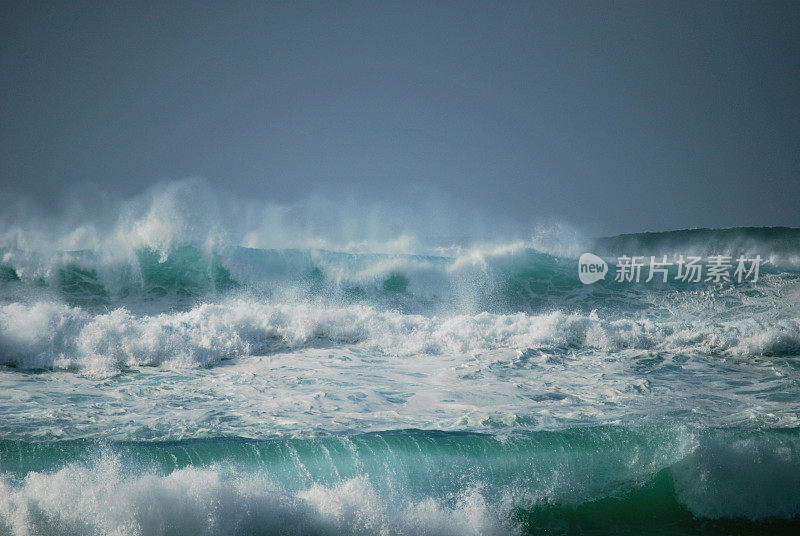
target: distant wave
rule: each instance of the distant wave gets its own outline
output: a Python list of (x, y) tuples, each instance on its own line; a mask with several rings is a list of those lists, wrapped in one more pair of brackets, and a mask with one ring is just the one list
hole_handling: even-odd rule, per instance
[[(576, 258), (587, 250), (613, 261), (620, 255), (762, 255), (764, 274), (796, 276), (800, 270), (800, 229), (768, 228), (698, 229), (589, 239), (560, 226), (509, 233), (500, 219), (486, 220), (481, 239), (425, 238), (438, 230), (422, 224), (414, 211), (369, 209), (319, 200), (291, 207), (225, 197), (200, 180), (167, 182), (131, 199), (54, 215), (27, 203), (0, 202), (0, 303), (58, 301), (98, 312), (122, 307), (139, 312), (169, 312), (237, 294), (287, 301), (323, 299), (328, 302), (364, 304), (408, 313), (441, 314), (544, 312), (560, 309), (585, 313), (617, 303), (628, 309), (643, 305), (641, 294), (651, 294), (656, 285), (640, 288), (616, 286), (610, 278), (586, 289), (576, 277)], [(673, 280), (658, 291), (682, 290)], [(685, 288), (693, 291), (710, 286), (701, 284)]]
[[(427, 255), (352, 254), (322, 250), (265, 250), (228, 246), (209, 252), (193, 246), (182, 246), (164, 253), (151, 249), (138, 249), (132, 257), (123, 260), (92, 251), (55, 252), (50, 255), (16, 250), (0, 250), (0, 300), (16, 301), (49, 295), (73, 305), (103, 307), (123, 305), (133, 307), (150, 305), (150, 309), (189, 306), (199, 301), (233, 293), (254, 292), (264, 295), (286, 294), (287, 290), (306, 297), (367, 302), (411, 312), (484, 310), (496, 312), (537, 311), (554, 306), (602, 307), (605, 302), (604, 290), (625, 293), (635, 287), (615, 284), (612, 276), (587, 290), (576, 277), (576, 259), (555, 256), (518, 244), (479, 248), (462, 252), (454, 257)], [(645, 255), (655, 251), (673, 251), (676, 245), (659, 249), (662, 239), (650, 240), (648, 234), (634, 235), (642, 244), (629, 237), (599, 242), (603, 248), (595, 250), (606, 255), (612, 266), (616, 259), (608, 253)], [(788, 274), (790, 278), (796, 277), (800, 261), (788, 254), (789, 242), (782, 244), (782, 257), (776, 258), (767, 247), (748, 249), (749, 254), (763, 253), (761, 274)], [(668, 285), (653, 284), (637, 290), (696, 289), (710, 287), (704, 284), (681, 285), (671, 279)], [(697, 253), (697, 246), (686, 246), (681, 251), (687, 254)], [(709, 246), (706, 251), (723, 251)]]

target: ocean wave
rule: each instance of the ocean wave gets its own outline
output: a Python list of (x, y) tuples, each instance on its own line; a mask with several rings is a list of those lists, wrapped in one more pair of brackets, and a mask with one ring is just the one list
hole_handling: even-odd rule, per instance
[(366, 306), (378, 310), (442, 317), (473, 315), (483, 312), (510, 315), (517, 313), (536, 315), (559, 310), (587, 315), (596, 309), (607, 318), (671, 318), (704, 317), (713, 319), (796, 317), (800, 310), (800, 280), (795, 272), (782, 272), (773, 266), (763, 267), (757, 283), (683, 283), (675, 281), (633, 284), (615, 282), (612, 277), (590, 286), (579, 283), (575, 262), (545, 254), (521, 246), (481, 252), (458, 257), (362, 255), (303, 250), (255, 250), (235, 247), (209, 255), (187, 245), (162, 258), (153, 250), (138, 251), (134, 264), (105, 264), (92, 252), (75, 252), (59, 257), (55, 264), (45, 265), (37, 258), (26, 258), (32, 268), (18, 270), (7, 265), (4, 280), (0, 281), (0, 303), (62, 302), (92, 314), (121, 309), (140, 315), (192, 310), (202, 303), (213, 304), (237, 299), (260, 303), (318, 302), (324, 307)]
[(84, 309), (51, 302), (39, 302), (30, 305), (15, 303), (0, 306), (0, 363), (24, 369), (78, 369), (94, 372), (115, 372), (127, 367), (163, 365), (174, 367), (212, 366), (227, 358), (327, 344), (356, 344), (380, 350), (386, 355), (441, 354), (473, 354), (503, 348), (520, 350), (541, 349), (560, 353), (587, 350), (617, 351), (631, 349), (684, 353), (716, 354), (738, 357), (800, 354), (800, 318), (765, 320), (746, 318), (725, 322), (602, 318), (596, 313), (584, 314), (556, 312), (541, 315), (480, 313), (475, 315), (427, 316), (380, 310), (366, 305), (333, 306), (316, 303), (275, 304), (235, 298), (218, 304), (203, 304), (184, 312), (136, 315), (123, 308), (100, 314), (91, 314)]
[[(510, 232), (493, 219), (492, 233), (471, 233), (472, 239), (459, 239), (456, 235), (429, 237), (431, 227), (419, 223), (423, 218), (412, 211), (400, 214), (316, 200), (293, 206), (262, 204), (221, 196), (200, 180), (163, 183), (132, 199), (109, 202), (95, 210), (78, 210), (54, 215), (26, 204), (0, 203), (0, 301), (26, 301), (42, 295), (86, 308), (105, 309), (168, 310), (243, 292), (268, 296), (292, 293), (305, 299), (319, 297), (417, 313), (540, 312), (566, 306), (586, 313), (610, 303), (633, 309), (647, 307), (651, 294), (712, 288), (713, 283), (679, 284), (672, 278), (667, 285), (617, 285), (609, 278), (587, 288), (578, 280), (576, 257), (590, 250), (613, 264), (620, 255), (762, 255), (761, 274), (795, 281), (800, 265), (800, 230), (787, 228), (696, 229), (658, 233), (639, 233), (599, 239), (588, 238), (560, 224)], [(732, 285), (744, 292), (761, 292), (762, 285)], [(463, 224), (440, 227), (466, 231)]]
[[(0, 461), (6, 471), (0, 477), (0, 533), (156, 535), (163, 534), (461, 534), (568, 533), (570, 529), (587, 530), (600, 521), (610, 531), (665, 527), (688, 533), (704, 529), (705, 533), (761, 532), (781, 520), (788, 531), (800, 513), (800, 494), (793, 484), (800, 469), (800, 438), (795, 430), (765, 432), (707, 431), (692, 432), (681, 428), (641, 428), (599, 427), (496, 438), (484, 435), (413, 431), (310, 439), (280, 439), (268, 441), (214, 440), (162, 443), (96, 444), (66, 443), (78, 460), (55, 457), (50, 470), (8, 470), (5, 456)], [(31, 459), (38, 463), (60, 444), (47, 446), (0, 444), (9, 460)]]

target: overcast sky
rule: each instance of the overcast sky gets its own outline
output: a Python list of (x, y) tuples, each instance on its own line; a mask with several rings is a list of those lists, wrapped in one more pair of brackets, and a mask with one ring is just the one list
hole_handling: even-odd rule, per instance
[(599, 234), (707, 226), (800, 225), (800, 3), (542, 2), (199, 3), (185, 2), (2, 2), (0, 14), (0, 192), (24, 193), (52, 206), (77, 183), (91, 182), (120, 195), (131, 195), (160, 180), (199, 176), (232, 194), (290, 203), (314, 193), (333, 196), (351, 194), (386, 204), (436, 192), (460, 208), (474, 207), (522, 222), (558, 220), (593, 229)]

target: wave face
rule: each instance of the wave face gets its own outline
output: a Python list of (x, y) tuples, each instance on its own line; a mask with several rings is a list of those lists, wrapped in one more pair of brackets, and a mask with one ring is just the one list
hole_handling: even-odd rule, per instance
[[(800, 366), (800, 230), (783, 228), (701, 229), (589, 239), (558, 225), (528, 233), (475, 213), (449, 223), (436, 210), (394, 211), (314, 200), (293, 207), (225, 198), (197, 181), (168, 182), (132, 200), (99, 202), (54, 216), (21, 201), (0, 200), (0, 534), (301, 534), (796, 533), (800, 510)], [(681, 281), (674, 265), (663, 280), (632, 282), (614, 280), (623, 256), (762, 257), (758, 280)], [(608, 262), (609, 275), (589, 286), (578, 278), (578, 257), (588, 251)]]
[[(642, 533), (658, 522), (667, 525), (672, 533), (759, 533), (797, 528), (789, 519), (800, 511), (800, 435), (796, 429), (777, 432), (716, 431), (695, 435), (683, 429), (598, 428), (517, 434), (501, 439), (475, 434), (409, 431), (313, 439), (251, 440), (227, 439), (154, 443), (84, 443), (35, 444), (5, 441), (0, 446), (7, 471), (1, 482), (0, 529), (7, 533), (90, 534), (410, 534), (489, 534), (566, 533), (593, 531), (600, 525), (608, 532)], [(646, 505), (652, 512), (643, 520), (640, 510)]]

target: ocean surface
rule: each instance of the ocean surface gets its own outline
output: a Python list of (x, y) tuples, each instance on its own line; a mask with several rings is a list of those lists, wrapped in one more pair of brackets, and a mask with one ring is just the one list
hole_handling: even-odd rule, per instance
[[(799, 534), (800, 526), (800, 230), (745, 228), (633, 234), (552, 248), (533, 241), (458, 242), (399, 253), (372, 248), (244, 247), (241, 241), (179, 239), (112, 249), (106, 242), (85, 250), (41, 245), (19, 234), (0, 248), (0, 535), (407, 534)], [(615, 282), (613, 274), (620, 255), (760, 255), (764, 260), (757, 280), (682, 282), (671, 270), (667, 281)], [(578, 255), (586, 250), (609, 261), (609, 277), (588, 286), (578, 280)]]

